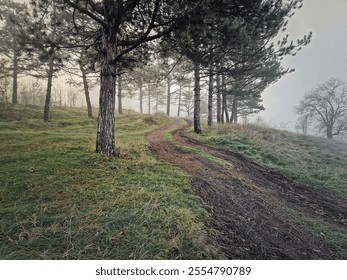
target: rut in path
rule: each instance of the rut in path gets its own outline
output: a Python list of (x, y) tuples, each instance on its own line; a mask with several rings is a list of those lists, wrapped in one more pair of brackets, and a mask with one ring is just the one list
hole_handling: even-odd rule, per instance
[(164, 140), (163, 133), (172, 126), (176, 125), (178, 121), (174, 121), (147, 135), (151, 150), (158, 159), (175, 165), (185, 170), (191, 177), (191, 185), (194, 193), (202, 199), (210, 214), (209, 226), (215, 229), (219, 233), (217, 240), (210, 240), (221, 248), (226, 258), (231, 259), (345, 259), (347, 252), (328, 244), (324, 235), (315, 234), (300, 224), (290, 213), (309, 219), (321, 222), (334, 229), (347, 234), (346, 224), (347, 220), (347, 205), (346, 200), (330, 193), (318, 190), (312, 187), (289, 179), (282, 175), (255, 164), (241, 155), (200, 144), (186, 136), (184, 128), (176, 130), (174, 137), (182, 145), (191, 147), (225, 160), (230, 163), (230, 167), (224, 167), (210, 162), (192, 153), (184, 151), (178, 147)]

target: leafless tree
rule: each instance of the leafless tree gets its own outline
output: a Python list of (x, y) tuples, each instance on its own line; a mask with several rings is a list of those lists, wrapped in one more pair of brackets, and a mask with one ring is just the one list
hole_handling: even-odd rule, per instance
[(344, 82), (338, 79), (332, 78), (312, 90), (301, 99), (300, 105), (295, 108), (300, 117), (307, 116), (308, 120), (311, 121), (320, 132), (324, 131), (324, 132), (329, 139), (333, 138), (333, 136), (340, 135), (343, 131), (347, 131), (347, 88)]

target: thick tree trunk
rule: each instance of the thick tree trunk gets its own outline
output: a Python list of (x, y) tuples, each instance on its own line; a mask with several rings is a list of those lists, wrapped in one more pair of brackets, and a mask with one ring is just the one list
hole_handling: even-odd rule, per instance
[(327, 126), (327, 137), (328, 139), (332, 139), (333, 137), (333, 127), (334, 126), (331, 125)]
[(13, 64), (12, 83), (13, 86), (12, 89), (12, 103), (17, 104), (18, 102), (18, 64), (18, 50), (16, 46), (14, 46), (13, 53)]
[(52, 49), (49, 63), (48, 75), (47, 88), (45, 101), (44, 112), (44, 121), (48, 121), (49, 119), (49, 115), (51, 99), (52, 85), (54, 70), (54, 49)]
[(201, 134), (202, 132), (201, 128), (200, 115), (200, 101), (201, 103), (200, 94), (200, 68), (199, 64), (195, 62), (194, 65), (194, 132), (198, 134)]
[(81, 60), (79, 61), (79, 65), (82, 76), (83, 82), (84, 92), (86, 100), (87, 107), (88, 117), (91, 118), (93, 117), (92, 110), (92, 108), (90, 98), (89, 88), (88, 84), (86, 71), (84, 68), (82, 60), (82, 53), (81, 56)]
[(120, 74), (117, 78), (118, 82), (117, 90), (118, 102), (118, 112), (121, 116), (123, 114), (122, 105), (122, 77)]
[(104, 154), (108, 156), (116, 156), (115, 143), (115, 83), (116, 71), (114, 66), (112, 62), (114, 59), (116, 51), (116, 45), (109, 36), (106, 31), (104, 31), (103, 38), (103, 61), (101, 66), (100, 81), (99, 111), (98, 118), (97, 136), (96, 145), (96, 152)]
[(209, 78), (208, 96), (208, 120), (207, 122), (209, 127), (213, 126), (212, 125), (212, 115), (213, 91), (213, 74), (212, 69), (210, 69)]
[(221, 111), (222, 113), (221, 106), (221, 91), (220, 78), (220, 74), (217, 74), (216, 84), (217, 98), (217, 123), (221, 123)]
[(171, 99), (171, 78), (169, 75), (167, 78), (167, 103), (166, 114), (169, 118), (170, 115), (170, 111)]

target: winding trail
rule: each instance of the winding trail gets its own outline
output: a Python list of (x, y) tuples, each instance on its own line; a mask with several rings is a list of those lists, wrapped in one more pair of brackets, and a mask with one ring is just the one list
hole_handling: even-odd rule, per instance
[[(347, 234), (347, 204), (345, 199), (332, 194), (292, 180), (278, 173), (263, 167), (238, 154), (204, 145), (188, 137), (185, 132), (189, 125), (183, 126), (175, 131), (173, 135), (178, 144), (177, 146), (164, 140), (163, 133), (169, 129), (178, 125), (180, 121), (176, 119), (147, 135), (151, 150), (156, 158), (179, 167), (186, 171), (191, 177), (191, 185), (195, 194), (201, 198), (210, 215), (209, 226), (216, 230), (218, 237), (210, 240), (222, 250), (226, 259), (346, 259), (347, 252), (328, 244), (324, 234), (315, 234), (299, 223), (298, 219), (318, 222), (338, 231)], [(230, 164), (221, 166), (205, 159), (194, 153), (185, 151), (181, 146), (192, 148), (226, 161)]]

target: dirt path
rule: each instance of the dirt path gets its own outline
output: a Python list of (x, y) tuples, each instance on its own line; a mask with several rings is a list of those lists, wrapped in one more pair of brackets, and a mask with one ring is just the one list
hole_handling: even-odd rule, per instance
[(331, 247), (327, 242), (324, 234), (318, 235), (313, 233), (298, 223), (298, 217), (323, 222), (328, 226), (339, 230), (347, 234), (347, 205), (346, 201), (329, 193), (318, 191), (310, 186), (293, 181), (275, 172), (262, 167), (252, 162), (241, 155), (200, 144), (185, 135), (185, 128), (175, 130), (174, 137), (181, 145), (191, 147), (229, 162), (231, 167), (222, 167), (204, 159), (195, 154), (184, 151), (164, 140), (163, 133), (172, 126), (176, 125), (178, 121), (173, 121), (163, 127), (146, 135), (152, 151), (157, 158), (180, 167), (192, 176), (191, 183), (194, 193), (202, 199), (211, 216), (210, 226), (219, 232), (218, 239), (210, 242), (217, 242), (222, 249), (226, 257), (230, 259), (343, 259), (347, 254), (340, 249)]

